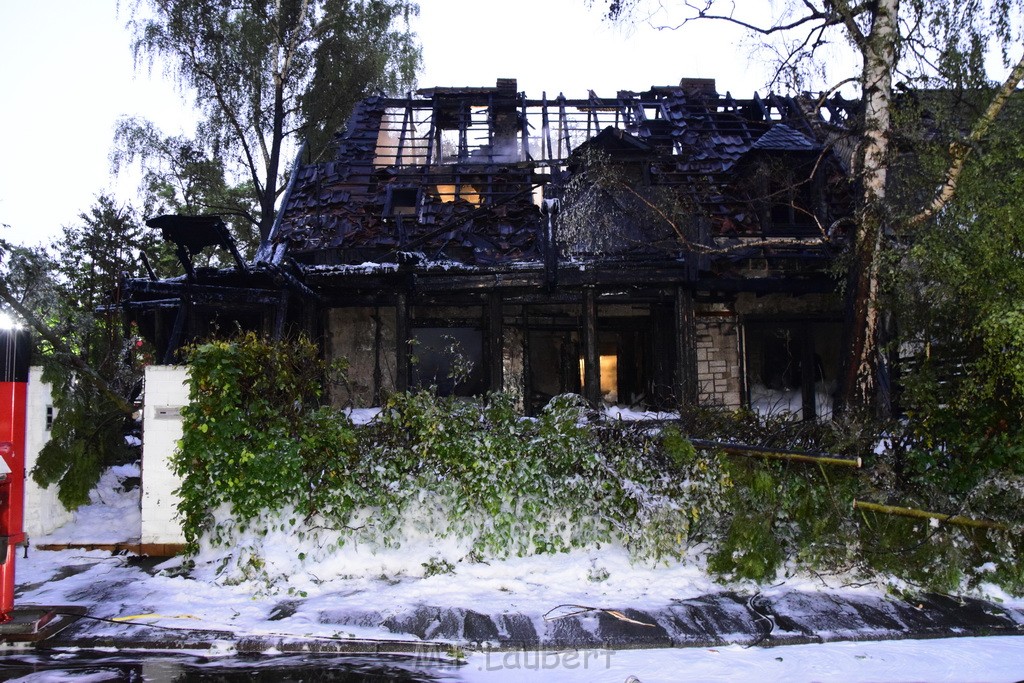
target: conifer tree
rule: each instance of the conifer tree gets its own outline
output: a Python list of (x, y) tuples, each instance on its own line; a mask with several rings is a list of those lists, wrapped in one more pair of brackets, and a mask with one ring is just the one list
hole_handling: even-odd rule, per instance
[(0, 298), (6, 311), (29, 327), (35, 339), (34, 363), (43, 365), (43, 380), (51, 384), (55, 417), (48, 442), (40, 453), (32, 476), (42, 485), (59, 483), (59, 498), (69, 509), (85, 503), (104, 466), (124, 461), (131, 456), (125, 442), (125, 432), (131, 425), (134, 399), (141, 389), (141, 351), (132, 330), (125, 326), (122, 313), (114, 307), (114, 294), (123, 273), (138, 274), (140, 250), (159, 250), (154, 234), (141, 226), (130, 207), (121, 206), (109, 196), (101, 195), (90, 209), (79, 216), (48, 249), (1, 244)]

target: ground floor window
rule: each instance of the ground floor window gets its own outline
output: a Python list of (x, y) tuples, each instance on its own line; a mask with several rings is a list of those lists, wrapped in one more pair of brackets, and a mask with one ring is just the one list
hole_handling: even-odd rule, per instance
[(488, 388), (488, 374), (484, 359), (484, 336), (482, 330), (466, 327), (424, 327), (413, 329), (411, 334), (410, 357), (410, 385), (416, 388), (435, 387), (440, 396), (472, 396), (484, 394)]
[(827, 419), (831, 417), (834, 395), (836, 390), (841, 348), (841, 324), (835, 321), (805, 320), (785, 321), (745, 321), (744, 334), (747, 398), (751, 408), (761, 413), (774, 414), (786, 412), (808, 419)]
[[(671, 401), (675, 347), (670, 333), (655, 315), (599, 316), (597, 342), (599, 373), (599, 394), (604, 404), (645, 407), (659, 407)], [(537, 323), (526, 331), (527, 355), (528, 410), (535, 414), (554, 396), (564, 393), (587, 395), (583, 336), (574, 319), (566, 320), (562, 326), (545, 316), (543, 326)]]

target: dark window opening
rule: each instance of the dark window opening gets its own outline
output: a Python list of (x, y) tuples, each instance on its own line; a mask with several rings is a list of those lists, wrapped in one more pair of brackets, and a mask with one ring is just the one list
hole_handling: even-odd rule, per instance
[(765, 414), (789, 413), (808, 419), (831, 418), (834, 394), (836, 390), (841, 342), (841, 327), (839, 323), (815, 321), (798, 321), (782, 323), (763, 321), (745, 323), (746, 373), (749, 406), (756, 411)]
[(819, 230), (815, 219), (818, 193), (816, 182), (798, 169), (780, 169), (781, 172), (770, 174), (768, 184), (768, 230), (774, 234), (797, 235), (817, 234)]
[[(600, 318), (598, 322), (598, 354), (600, 393), (604, 404), (661, 408), (671, 401), (672, 365), (670, 337), (652, 328), (652, 316)], [(533, 415), (556, 395), (567, 393), (586, 395), (585, 362), (581, 331), (574, 329), (530, 330), (528, 337), (529, 391), (528, 410)]]
[(414, 216), (417, 214), (418, 192), (417, 188), (399, 188), (393, 187), (389, 188), (387, 205), (385, 208), (385, 216)]
[(528, 338), (529, 385), (530, 389), (527, 406), (529, 414), (536, 414), (555, 396), (566, 393), (581, 393), (580, 366), (582, 351), (579, 334), (573, 330), (530, 331)]
[(431, 327), (413, 329), (410, 353), (410, 383), (413, 388), (435, 387), (440, 396), (474, 396), (484, 394), (488, 389), (488, 375), (484, 360), (484, 335), (480, 329)]

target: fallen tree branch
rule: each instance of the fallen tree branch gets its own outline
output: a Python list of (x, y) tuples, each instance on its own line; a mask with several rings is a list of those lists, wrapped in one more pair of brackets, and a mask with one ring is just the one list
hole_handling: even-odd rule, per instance
[(854, 509), (866, 510), (879, 513), (912, 518), (934, 520), (944, 523), (967, 527), (1007, 530), (1009, 526), (1002, 523), (953, 515), (910, 508), (873, 503), (854, 499), (853, 504)]
[(1024, 56), (1022, 56), (1000, 88), (984, 113), (978, 120), (966, 139), (953, 142), (950, 146), (951, 162), (943, 182), (930, 205), (909, 220), (910, 226), (916, 226), (929, 219), (942, 210), (955, 194), (959, 179), (974, 146), (984, 137), (1014, 91), (1024, 78)]
[(692, 445), (699, 448), (716, 449), (731, 455), (736, 455), (821, 464), (859, 468), (862, 466), (862, 460), (859, 456), (854, 458), (837, 457), (833, 455), (799, 451), (777, 450), (767, 449), (754, 446), (724, 442), (718, 442), (699, 439), (688, 439)]
[(81, 358), (72, 351), (62, 339), (48, 326), (34, 315), (17, 297), (13, 296), (6, 286), (0, 284), (0, 298), (12, 308), (28, 325), (53, 347), (54, 352), (77, 372), (85, 380), (93, 385), (125, 415), (132, 415), (136, 408), (122, 396), (101, 376)]

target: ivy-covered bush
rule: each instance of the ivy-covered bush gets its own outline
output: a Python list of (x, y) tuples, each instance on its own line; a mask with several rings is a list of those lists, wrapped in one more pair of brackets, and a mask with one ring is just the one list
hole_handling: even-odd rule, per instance
[(258, 521), (262, 513), (291, 506), (304, 517), (313, 514), (321, 504), (321, 494), (343, 462), (357, 458), (355, 433), (350, 420), (325, 405), (325, 392), (338, 368), (331, 368), (320, 360), (317, 347), (306, 339), (289, 344), (269, 344), (251, 333), (229, 341), (215, 341), (195, 347), (190, 352), (190, 404), (183, 409), (185, 430), (172, 464), (181, 481), (179, 509), (189, 550), (196, 551), (199, 538), (206, 533), (214, 540), (228, 541), (212, 513), (224, 504), (229, 507), (240, 530)]
[(660, 434), (630, 423), (594, 425), (585, 421), (585, 405), (578, 396), (557, 396), (536, 419), (519, 416), (510, 398), (499, 394), (476, 400), (442, 398), (427, 390), (391, 395), (371, 424), (356, 428), (344, 413), (324, 405), (324, 389), (331, 380), (331, 370), (318, 360), (315, 346), (305, 341), (287, 345), (270, 344), (249, 334), (233, 341), (216, 341), (194, 348), (190, 358), (190, 406), (184, 411), (185, 433), (173, 463), (182, 480), (180, 510), (190, 551), (198, 551), (200, 538), (213, 545), (232, 546), (242, 534), (287, 511), (287, 528), (329, 553), (351, 542), (399, 546), (410, 529), (432, 536), (462, 539), (472, 556), (487, 557), (549, 553), (612, 542), (622, 543), (638, 557), (657, 559), (681, 556), (690, 542), (705, 533), (730, 482), (720, 457), (714, 454), (698, 454), (676, 430)]
[[(373, 421), (359, 426), (326, 402), (326, 391), (342, 369), (323, 364), (313, 343), (270, 344), (250, 335), (195, 347), (191, 355), (191, 404), (185, 411), (185, 434), (173, 463), (182, 479), (180, 508), (190, 551), (219, 546), (225, 554), (223, 574), (274, 582), (266, 545), (252, 539), (275, 533), (293, 541), (300, 562), (327, 562), (358, 546), (386, 551), (426, 538), (431, 552), (417, 561), (427, 574), (450, 571), (459, 561), (560, 552), (618, 543), (639, 560), (657, 562), (704, 556), (710, 571), (729, 579), (773, 581), (781, 570), (886, 572), (913, 586), (950, 590), (959, 585), (998, 584), (1016, 592), (1024, 592), (1024, 574), (1019, 567), (1019, 527), (1024, 486), (1016, 474), (991, 475), (965, 494), (922, 481), (915, 491), (901, 490), (891, 454), (871, 457), (865, 470), (726, 455), (713, 447), (695, 448), (689, 438), (741, 441), (773, 448), (800, 447), (849, 455), (867, 452), (869, 430), (857, 426), (811, 425), (747, 414), (692, 410), (676, 421), (656, 425), (605, 420), (574, 395), (557, 396), (536, 418), (522, 417), (509, 396), (497, 394), (474, 400), (440, 397), (428, 389), (390, 395)], [(904, 505), (1005, 521), (1003, 528), (970, 529), (853, 510), (854, 499), (888, 502), (897, 494)]]

